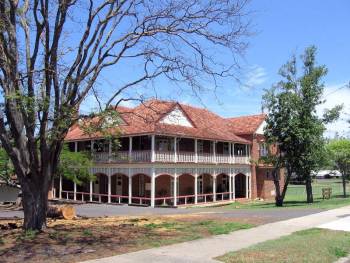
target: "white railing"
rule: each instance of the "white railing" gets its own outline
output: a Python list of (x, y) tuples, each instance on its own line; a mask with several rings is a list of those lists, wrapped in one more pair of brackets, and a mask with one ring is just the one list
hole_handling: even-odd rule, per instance
[(178, 152), (177, 155), (177, 162), (184, 163), (194, 163), (195, 161), (195, 153), (193, 152)]
[(215, 159), (213, 154), (209, 153), (198, 153), (198, 162), (201, 163), (215, 163)]
[(119, 151), (115, 153), (112, 153), (111, 157), (110, 155), (110, 162), (129, 162), (129, 152), (127, 151)]
[(134, 162), (150, 162), (151, 160), (151, 151), (149, 150), (144, 150), (142, 151), (132, 151), (132, 156), (131, 161)]
[(174, 152), (166, 151), (156, 151), (155, 154), (155, 161), (158, 162), (174, 162), (175, 160), (175, 154)]
[(249, 157), (247, 156), (235, 156), (235, 158), (234, 163), (241, 164), (249, 164)]
[[(137, 162), (151, 162), (151, 150), (145, 150), (141, 151), (133, 151), (130, 159), (128, 151), (119, 151), (110, 155), (108, 152), (99, 152), (93, 153), (93, 161), (99, 163), (106, 163), (110, 162), (114, 163)], [(216, 154), (216, 160), (212, 153), (198, 153), (198, 163), (223, 163), (227, 164), (231, 163), (240, 164), (249, 164), (249, 156), (239, 156), (231, 157), (225, 154)], [(166, 152), (160, 151), (155, 151), (155, 162), (168, 162), (170, 163), (175, 162), (175, 153), (171, 151)], [(182, 163), (195, 163), (196, 158), (194, 152), (177, 152), (177, 162)]]
[(96, 162), (100, 163), (100, 162), (104, 163), (102, 162), (109, 162), (109, 153), (107, 152), (96, 152), (92, 154), (93, 161)]
[(223, 154), (216, 154), (217, 163), (232, 163), (231, 158), (229, 155)]

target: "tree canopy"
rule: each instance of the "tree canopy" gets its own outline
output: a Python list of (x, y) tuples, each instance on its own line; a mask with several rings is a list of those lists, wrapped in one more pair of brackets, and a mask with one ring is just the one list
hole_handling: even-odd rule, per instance
[(273, 157), (274, 163), (277, 167), (286, 168), (287, 175), (282, 196), (276, 197), (282, 203), (290, 178), (293, 173), (303, 178), (306, 182), (307, 202), (313, 202), (311, 182), (311, 171), (317, 170), (324, 155), (324, 141), (323, 134), (325, 130), (325, 124), (337, 119), (342, 106), (337, 106), (333, 109), (327, 110), (321, 118), (316, 111), (317, 106), (325, 103), (322, 97), (324, 85), (322, 79), (327, 73), (327, 68), (323, 65), (317, 65), (316, 60), (316, 47), (312, 46), (305, 50), (304, 54), (300, 56), (301, 66), (298, 65), (296, 56), (294, 56), (280, 69), (279, 73), (283, 79), (264, 94), (264, 105), (267, 110), (268, 116), (266, 121), (265, 136), (269, 144), (277, 144), (279, 149), (279, 154)]

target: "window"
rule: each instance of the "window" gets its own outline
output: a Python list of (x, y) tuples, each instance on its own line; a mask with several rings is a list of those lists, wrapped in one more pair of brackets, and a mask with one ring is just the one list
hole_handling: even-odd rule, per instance
[(228, 156), (229, 152), (229, 143), (224, 143), (223, 146), (223, 154), (227, 154)]
[(263, 143), (259, 145), (260, 151), (260, 156), (264, 157), (267, 156), (268, 156), (268, 148), (266, 144), (264, 143)]

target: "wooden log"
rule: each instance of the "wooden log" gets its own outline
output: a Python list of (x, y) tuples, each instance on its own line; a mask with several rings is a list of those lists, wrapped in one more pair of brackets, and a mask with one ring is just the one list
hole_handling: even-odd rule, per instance
[(54, 218), (62, 218), (67, 220), (71, 220), (75, 218), (76, 216), (76, 211), (74, 207), (70, 205), (53, 205), (48, 207), (47, 216), (47, 217)]

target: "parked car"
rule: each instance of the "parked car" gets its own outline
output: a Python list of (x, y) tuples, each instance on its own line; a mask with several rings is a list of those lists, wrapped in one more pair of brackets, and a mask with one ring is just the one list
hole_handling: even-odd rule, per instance
[(315, 174), (316, 179), (324, 179), (337, 178), (341, 177), (341, 173), (339, 171), (335, 170), (321, 170), (316, 173)]

